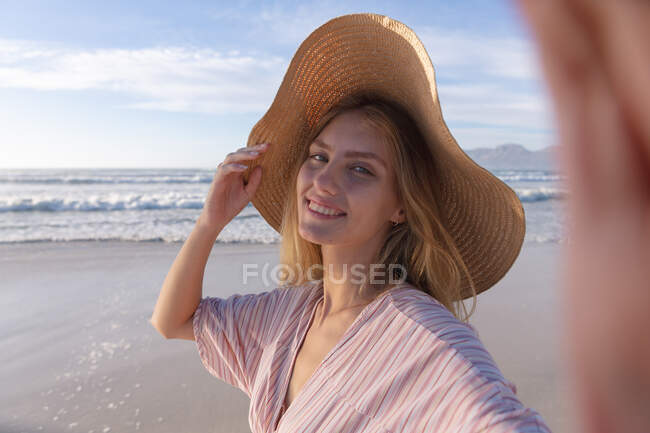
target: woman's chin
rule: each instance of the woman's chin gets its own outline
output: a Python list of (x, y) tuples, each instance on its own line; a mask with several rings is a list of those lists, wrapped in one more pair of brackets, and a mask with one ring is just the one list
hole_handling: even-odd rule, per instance
[(343, 239), (339, 240), (341, 238), (346, 238), (340, 232), (340, 230), (337, 230), (336, 233), (332, 233), (332, 230), (325, 230), (317, 228), (313, 228), (306, 229), (301, 227), (298, 231), (300, 236), (305, 240), (310, 242), (314, 244), (323, 245), (329, 245), (341, 243), (344, 243)]

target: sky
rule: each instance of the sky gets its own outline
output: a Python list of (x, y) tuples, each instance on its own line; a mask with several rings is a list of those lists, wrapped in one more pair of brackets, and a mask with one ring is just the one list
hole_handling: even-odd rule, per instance
[(439, 98), (444, 119), (462, 149), (517, 143), (532, 151), (556, 144), (549, 96), (540, 72), (536, 49), (527, 27), (510, 0), (424, 1), (286, 1), (264, 2), (242, 1), (62, 1), (0, 0), (0, 168), (215, 168), (228, 153), (245, 146), (251, 129), (270, 107), (292, 57), (302, 41), (319, 26), (334, 17), (350, 13), (371, 12), (391, 16), (413, 29), (424, 45), (434, 65)]

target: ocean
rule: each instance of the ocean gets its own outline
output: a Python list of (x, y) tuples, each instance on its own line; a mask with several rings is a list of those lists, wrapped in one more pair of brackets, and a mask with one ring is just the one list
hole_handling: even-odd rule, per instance
[[(214, 169), (0, 169), (0, 243), (95, 241), (137, 241), (184, 242), (198, 218), (214, 174)], [(565, 217), (566, 192), (561, 175), (554, 171), (513, 169), (491, 171), (516, 192), (524, 206), (527, 230), (524, 242), (545, 243), (562, 243), (566, 241)], [(217, 243), (277, 243), (281, 239), (250, 203), (224, 229), (217, 239)]]

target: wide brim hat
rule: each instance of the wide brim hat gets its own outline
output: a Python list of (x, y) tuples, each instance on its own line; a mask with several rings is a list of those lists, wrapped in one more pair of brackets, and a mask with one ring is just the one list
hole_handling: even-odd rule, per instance
[[(440, 182), (442, 221), (454, 241), (474, 282), (477, 294), (489, 289), (505, 275), (519, 254), (525, 235), (525, 216), (523, 207), (515, 192), (501, 180), (479, 165), (463, 152), (450, 132), (443, 118), (437, 92), (434, 68), (427, 52), (414, 31), (402, 23), (387, 16), (371, 13), (357, 13), (333, 18), (313, 31), (301, 44), (294, 55), (270, 108), (251, 130), (247, 143), (248, 147), (270, 141), (270, 146), (259, 158), (252, 160), (244, 175), (245, 182), (255, 165), (263, 166), (263, 179), (251, 201), (261, 215), (276, 231), (280, 232), (285, 201), (289, 193), (290, 176), (307, 138), (320, 118), (340, 100), (351, 93), (370, 92), (400, 103), (406, 108), (427, 142), (436, 163), (436, 182)], [(463, 274), (462, 299), (473, 296), (467, 278)]]

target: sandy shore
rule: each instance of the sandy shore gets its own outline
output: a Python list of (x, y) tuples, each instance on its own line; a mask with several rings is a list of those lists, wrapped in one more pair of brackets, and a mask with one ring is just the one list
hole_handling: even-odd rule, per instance
[[(0, 245), (0, 365), (0, 432), (175, 432), (248, 432), (248, 398), (239, 390), (212, 377), (202, 366), (194, 342), (186, 340), (164, 340), (148, 322), (163, 281), (182, 244), (106, 242), (74, 242)], [(540, 412), (554, 432), (571, 432), (572, 418), (558, 366), (556, 293), (558, 245), (526, 244), (513, 268), (493, 289), (479, 296), (477, 311), (471, 320), (505, 376), (516, 384), (521, 401)], [(277, 265), (277, 246), (259, 245), (220, 245), (213, 248), (204, 277), (204, 295), (225, 297), (235, 293), (258, 292), (266, 289), (262, 279), (252, 278), (242, 284), (243, 263)]]

